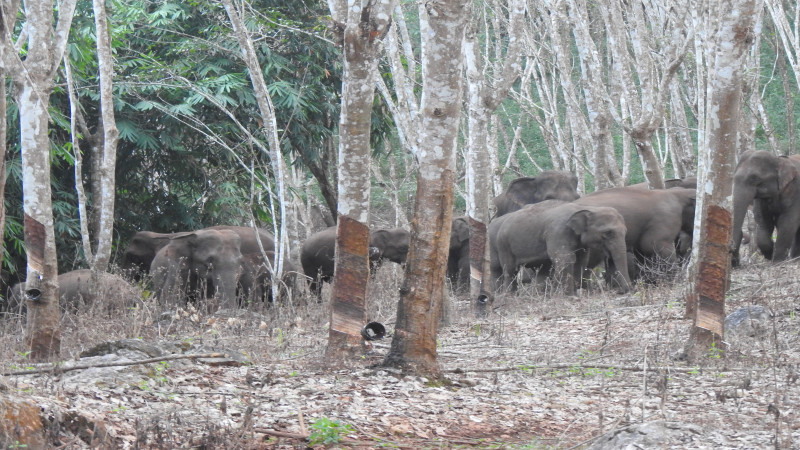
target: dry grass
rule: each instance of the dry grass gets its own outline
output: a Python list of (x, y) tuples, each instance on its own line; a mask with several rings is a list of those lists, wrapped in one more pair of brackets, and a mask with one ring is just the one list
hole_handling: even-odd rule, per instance
[[(249, 413), (231, 413), (223, 423), (199, 406), (196, 419), (186, 418), (191, 407), (116, 412), (119, 433), (128, 433), (140, 448), (172, 448), (188, 444), (210, 448), (256, 448), (264, 437), (256, 429), (273, 427), (297, 433), (303, 429), (296, 414), (303, 411), (308, 422), (323, 416), (355, 425), (357, 438), (419, 448), (466, 445), (487, 448), (496, 445), (518, 448), (569, 448), (624, 424), (661, 418), (695, 423), (712, 433), (697, 442), (713, 447), (763, 447), (790, 448), (800, 441), (797, 404), (800, 358), (796, 301), (800, 288), (800, 266), (796, 261), (774, 266), (746, 253), (747, 266), (734, 271), (726, 311), (749, 305), (762, 305), (774, 313), (768, 333), (760, 337), (730, 336), (726, 358), (712, 351), (702, 367), (694, 369), (679, 359), (691, 322), (683, 318), (685, 282), (679, 273), (672, 283), (639, 283), (634, 294), (620, 295), (597, 288), (567, 298), (552, 284), (524, 285), (516, 292), (498, 295), (485, 318), (475, 317), (472, 301), (464, 294), (448, 297), (450, 323), (439, 332), (439, 360), (444, 371), (463, 370), (461, 374), (448, 372), (454, 388), (427, 387), (413, 379), (398, 381), (394, 375), (363, 370), (371, 364), (381, 362), (389, 343), (377, 343), (375, 351), (348, 371), (329, 371), (319, 365), (327, 339), (330, 287), (325, 285), (321, 303), (301, 289), (277, 304), (255, 303), (245, 310), (223, 316), (207, 314), (202, 307), (164, 308), (150, 299), (122, 312), (111, 313), (98, 306), (62, 317), (63, 358), (72, 360), (97, 343), (125, 338), (140, 338), (146, 342), (187, 341), (212, 349), (232, 349), (249, 355), (252, 365), (244, 369), (203, 368), (199, 379), (214, 379), (207, 402), (219, 414), (218, 386), (237, 385), (236, 394), (228, 394), (228, 406), (235, 401), (250, 404)], [(392, 332), (402, 274), (397, 265), (385, 264), (369, 287), (368, 321), (382, 322)], [(24, 364), (24, 321), (11, 318), (0, 322), (0, 362), (4, 368)], [(60, 386), (59, 379), (27, 377), (25, 383), (46, 396), (72, 389), (71, 396), (92, 395), (79, 389)], [(170, 376), (188, 381), (157, 387), (168, 392), (184, 392), (197, 365), (175, 370)], [(367, 419), (346, 412), (355, 392), (373, 392), (368, 408), (358, 406)], [(416, 386), (398, 402), (397, 382)], [(427, 408), (446, 412), (428, 417), (418, 412)], [(125, 390), (126, 399), (149, 394)], [(116, 396), (101, 389), (97, 396)], [(298, 442), (282, 441), (288, 449)], [(245, 380), (262, 379), (263, 386)]]

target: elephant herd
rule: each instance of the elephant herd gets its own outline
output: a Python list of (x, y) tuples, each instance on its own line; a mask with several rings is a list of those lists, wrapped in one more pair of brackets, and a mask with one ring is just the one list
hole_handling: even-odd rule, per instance
[[(487, 230), (489, 247), (492, 288), (513, 288), (523, 270), (539, 279), (553, 279), (569, 293), (581, 287), (590, 270), (604, 265), (606, 284), (624, 293), (640, 275), (636, 269), (653, 263), (673, 266), (689, 256), (694, 220), (697, 179), (669, 180), (666, 189), (650, 190), (643, 184), (602, 190), (580, 197), (575, 174), (560, 171), (545, 171), (535, 177), (523, 177), (512, 181), (505, 192), (493, 199), (497, 211)], [(274, 236), (266, 230), (232, 226), (216, 226), (194, 231), (166, 234), (144, 231), (136, 233), (125, 250), (122, 267), (137, 280), (149, 273), (152, 291), (157, 298), (184, 300), (199, 296), (213, 298), (219, 308), (236, 308), (242, 299), (272, 301), (271, 262), (274, 256)], [(734, 174), (733, 236), (731, 246), (733, 265), (738, 265), (744, 217), (752, 205), (757, 247), (767, 260), (779, 261), (800, 256), (800, 155), (778, 156), (762, 150), (743, 153)], [(332, 226), (309, 237), (302, 245), (300, 262), (312, 293), (319, 297), (322, 284), (333, 278), (336, 228)], [(455, 217), (452, 222), (447, 273), (455, 289), (462, 289), (468, 284), (470, 268), (469, 254), (470, 228), (466, 217)], [(384, 260), (404, 264), (409, 247), (410, 233), (402, 228), (371, 230), (368, 255), (373, 273)], [(89, 270), (78, 270), (59, 275), (60, 297), (65, 306), (89, 298)], [(130, 284), (117, 275), (103, 274), (99, 284), (105, 298), (119, 298), (131, 304), (134, 294), (124, 289)], [(6, 293), (6, 311), (22, 307), (23, 286), (19, 283)], [(286, 260), (282, 286), (294, 285), (299, 269)]]
[(693, 227), (695, 203), (695, 189), (681, 187), (659, 190), (649, 190), (637, 185), (603, 190), (580, 197), (577, 191), (577, 178), (568, 172), (548, 171), (537, 177), (547, 181), (540, 192), (520, 194), (519, 180), (533, 186), (530, 178), (514, 180), (505, 193), (495, 198), (497, 213), (488, 228), (491, 276), (494, 288), (512, 288), (520, 271), (526, 269), (533, 272), (538, 280), (553, 278), (569, 294), (581, 287), (587, 272), (604, 264), (606, 282), (621, 292), (627, 292), (638, 275), (637, 267), (655, 263), (673, 266), (686, 256)]

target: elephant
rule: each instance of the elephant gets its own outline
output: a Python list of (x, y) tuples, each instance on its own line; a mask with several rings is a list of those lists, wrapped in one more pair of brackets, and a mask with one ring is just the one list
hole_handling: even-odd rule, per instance
[(523, 177), (512, 180), (505, 192), (492, 199), (496, 209), (495, 218), (518, 210), (527, 204), (536, 203), (551, 199), (569, 201), (579, 198), (577, 190), (578, 179), (573, 173), (562, 171), (545, 171), (534, 177)]
[[(239, 280), (239, 298), (245, 302), (253, 300), (271, 303), (273, 300), (271, 285), (272, 279), (272, 264), (274, 260), (274, 252), (270, 251), (266, 253), (266, 261), (262, 253), (247, 253), (242, 255), (242, 269)], [(284, 259), (283, 274), (280, 281), (280, 291), (285, 294), (295, 285), (296, 279), (299, 272), (296, 266), (290, 261)]]
[[(694, 176), (690, 176), (685, 178), (681, 178), (669, 179), (664, 181), (665, 185), (665, 189), (678, 188), (697, 189), (697, 178)], [(634, 188), (645, 189), (649, 189), (649, 186), (647, 182), (638, 183), (628, 186)]]
[(149, 231), (139, 231), (134, 234), (124, 252), (123, 257), (122, 269), (134, 279), (139, 280), (143, 274), (149, 273), (151, 263), (156, 254), (162, 248), (170, 242), (170, 238), (176, 233), (160, 233)]
[[(627, 230), (626, 243), (628, 251), (634, 254), (638, 260), (656, 258), (659, 264), (665, 263), (671, 266), (678, 262), (676, 243), (681, 238), (683, 251), (690, 247), (685, 239), (690, 239), (693, 231), (696, 191), (691, 189), (677, 188), (658, 190), (648, 190), (630, 187), (612, 188), (594, 192), (575, 201), (575, 204), (586, 206), (605, 206), (615, 208), (624, 218)], [(588, 266), (598, 262), (598, 257), (592, 257)]]
[[(133, 306), (141, 301), (141, 292), (120, 276), (115, 274), (104, 272), (98, 273), (99, 285), (92, 293), (91, 270), (87, 269), (78, 269), (58, 275), (59, 293), (59, 301), (62, 309), (72, 311), (79, 311), (83, 305), (101, 307), (110, 312)], [(23, 294), (25, 283), (17, 283), (9, 289), (3, 310), (8, 313), (24, 314), (26, 309)], [(93, 302), (93, 294), (102, 301), (102, 305)]]
[(467, 216), (460, 216), (452, 219), (448, 261), (447, 275), (454, 289), (461, 290), (469, 286), (470, 268), (470, 228)]
[[(148, 273), (153, 259), (158, 251), (170, 242), (171, 237), (192, 232), (172, 233), (158, 233), (150, 231), (140, 231), (134, 234), (124, 252), (122, 267), (124, 271), (132, 273), (132, 277), (137, 280), (144, 274)], [(256, 238), (256, 233), (252, 227), (219, 225), (206, 228), (212, 230), (225, 230), (232, 231), (239, 235), (241, 239), (240, 251), (244, 254), (256, 253), (261, 256), (261, 249)], [(274, 252), (274, 236), (270, 232), (258, 227), (258, 236), (265, 252)]]
[[(743, 234), (742, 226), (749, 205), (753, 204), (753, 213), (756, 226), (756, 244), (762, 254), (767, 260), (781, 261), (791, 257), (800, 256), (800, 242), (797, 238), (800, 233), (800, 175), (800, 155), (778, 156), (766, 151), (749, 151), (742, 154), (734, 172), (733, 189), (733, 230), (731, 248), (733, 266), (739, 266), (739, 251)], [(776, 239), (773, 243), (772, 234), (777, 230)]]
[[(321, 292), (322, 282), (330, 282), (334, 276), (335, 254), (335, 247), (337, 227), (333, 226), (311, 235), (303, 244), (301, 251), (301, 263), (304, 273), (309, 279), (309, 288), (318, 298)], [(400, 264), (405, 263), (410, 241), (410, 232), (401, 228), (381, 229), (370, 231), (369, 253), (370, 269), (372, 273), (376, 272), (384, 259)]]
[(177, 234), (171, 237), (168, 243), (160, 249), (153, 259), (150, 268), (154, 291), (159, 300), (163, 302), (173, 299), (183, 300), (196, 294), (201, 290), (205, 293), (210, 293), (217, 297), (219, 308), (232, 308), (236, 306), (236, 290), (242, 266), (241, 239), (236, 232), (229, 230), (202, 229), (197, 231)]
[(540, 272), (548, 272), (560, 281), (569, 295), (581, 286), (582, 276), (587, 266), (590, 250), (606, 256), (612, 260), (621, 280), (618, 285), (620, 292), (627, 292), (631, 285), (628, 273), (625, 238), (626, 230), (624, 219), (614, 208), (582, 205), (555, 201), (549, 201), (528, 206), (494, 221), (489, 236), (493, 243), (491, 247), (491, 262), (492, 276), (496, 283), (503, 277), (503, 286), (509, 286), (520, 267), (527, 267)]

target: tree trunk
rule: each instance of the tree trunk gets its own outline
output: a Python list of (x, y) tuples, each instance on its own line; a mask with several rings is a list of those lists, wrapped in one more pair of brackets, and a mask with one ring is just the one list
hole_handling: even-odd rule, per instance
[(111, 256), (114, 220), (116, 152), (119, 134), (115, 120), (113, 102), (113, 60), (110, 35), (104, 0), (93, 0), (97, 41), (97, 50), (100, 85), (100, 95), (103, 138), (99, 164), (100, 196), (94, 199), (95, 207), (99, 212), (98, 226), (95, 230), (97, 243), (94, 259), (90, 264), (95, 271), (106, 271)]
[[(512, 83), (521, 75), (521, 34), (525, 9), (524, 1), (512, 0), (509, 4), (509, 18), (506, 30), (494, 29), (495, 35), (508, 34), (507, 54), (495, 54), (494, 61), (505, 61), (501, 66), (498, 62), (493, 65), (481, 58), (482, 50), (476, 38), (476, 29), (472, 30), (465, 41), (468, 91), (468, 150), (466, 154), (467, 213), (470, 218), (470, 234), (471, 238), (470, 253), (470, 298), (477, 298), (483, 288), (488, 268), (488, 246), (482, 244), (486, 242), (485, 232), (490, 218), (489, 210), (490, 200), (493, 196), (491, 174), (492, 163), (489, 148), (489, 128), (490, 118), (507, 95)], [(489, 74), (497, 78), (497, 83), (491, 83)], [(500, 28), (499, 19), (494, 22), (496, 28)]]
[(57, 263), (54, 233), (50, 177), (50, 145), (48, 133), (49, 121), (49, 97), (53, 90), (55, 73), (62, 59), (77, 0), (65, 0), (58, 5), (58, 21), (54, 30), (54, 2), (50, 0), (26, 1), (24, 15), (26, 20), (27, 44), (23, 60), (11, 40), (12, 17), (17, 17), (16, 8), (8, 10), (10, 18), (0, 17), (0, 68), (12, 76), (20, 120), (20, 143), (22, 159), (25, 248), (28, 256), (26, 288), (28, 295), (26, 341), (31, 351), (30, 358), (37, 360), (49, 359), (60, 355), (60, 344)]
[(336, 251), (337, 262), (334, 274), (330, 329), (326, 358), (329, 363), (339, 363), (349, 357), (362, 354), (362, 341), (359, 328), (352, 325), (357, 322), (363, 325), (366, 320), (365, 300), (369, 269), (368, 258), (369, 232), (363, 232), (369, 225), (370, 178), (371, 149), (370, 142), (371, 114), (377, 76), (380, 42), (390, 28), (394, 1), (367, 0), (348, 4), (331, 0), (329, 3), (334, 20), (345, 26), (342, 38), (343, 54), (342, 105), (339, 127), (338, 204), (338, 225)]
[(235, 8), (231, 0), (222, 0), (224, 6), (241, 49), (244, 60), (247, 65), (260, 113), (263, 120), (263, 133), (267, 138), (269, 145), (269, 157), (277, 188), (277, 197), (275, 201), (279, 206), (279, 212), (273, 223), (273, 233), (275, 237), (274, 255), (271, 285), (273, 298), (278, 298), (281, 285), (284, 263), (289, 252), (288, 245), (288, 231), (287, 224), (289, 220), (287, 209), (293, 205), (290, 201), (286, 186), (289, 176), (280, 147), (275, 111), (262, 70), (259, 64), (252, 39), (247, 32), (244, 21), (244, 1), (239, 8)]
[(585, 104), (588, 114), (588, 118), (592, 140), (590, 160), (593, 170), (593, 174), (596, 190), (604, 189), (622, 185), (622, 177), (614, 159), (614, 149), (611, 128), (612, 118), (608, 108), (605, 104), (607, 94), (602, 78), (603, 70), (596, 46), (590, 34), (589, 26), (589, 19), (585, 2), (580, 0), (571, 0), (569, 9), (569, 13), (580, 61)]
[(420, 6), (420, 25), (423, 42), (422, 46), (423, 78), (421, 142), (417, 192), (409, 253), (401, 292), (394, 338), (384, 364), (422, 375), (437, 377), (441, 375), (436, 356), (436, 339), (443, 294), (443, 284), (446, 272), (452, 211), (455, 163), (455, 152), (461, 108), (463, 71), (462, 48), (469, 8), (467, 0), (431, 0)]
[(720, 19), (720, 26), (716, 35), (712, 52), (713, 66), (709, 72), (714, 74), (708, 84), (706, 127), (706, 138), (700, 154), (699, 172), (702, 178), (698, 201), (699, 220), (695, 221), (695, 242), (693, 260), (695, 266), (693, 289), (686, 298), (687, 313), (693, 316), (694, 322), (686, 348), (687, 356), (694, 362), (707, 355), (710, 349), (723, 350), (725, 296), (730, 267), (731, 218), (732, 177), (735, 166), (741, 96), (742, 70), (746, 53), (760, 29), (754, 21), (763, 5), (760, 0), (739, 0), (730, 5), (718, 4), (712, 16)]
[(7, 140), (7, 102), (6, 75), (4, 70), (0, 70), (0, 270), (2, 267), (5, 253), (4, 244), (6, 215), (5, 204), (6, 166)]

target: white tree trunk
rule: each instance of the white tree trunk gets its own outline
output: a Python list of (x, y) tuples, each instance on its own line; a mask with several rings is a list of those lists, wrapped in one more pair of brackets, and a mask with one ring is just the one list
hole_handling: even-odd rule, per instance
[(278, 298), (286, 255), (289, 251), (288, 246), (289, 238), (287, 225), (290, 219), (297, 220), (294, 215), (290, 218), (287, 210), (294, 204), (289, 197), (286, 186), (289, 175), (280, 148), (275, 110), (258, 59), (252, 40), (244, 25), (244, 8), (250, 6), (245, 0), (235, 8), (231, 0), (222, 0), (224, 6), (232, 25), (235, 34), (241, 48), (244, 61), (247, 65), (256, 98), (263, 121), (263, 134), (267, 137), (270, 161), (275, 178), (276, 190), (277, 197), (270, 203), (278, 205), (277, 217), (273, 213), (273, 230), (275, 238), (275, 246), (274, 259), (272, 263), (272, 289), (273, 298)]
[(93, 0), (93, 6), (97, 41), (96, 45), (97, 49), (100, 87), (100, 99), (102, 119), (103, 141), (99, 164), (100, 196), (94, 199), (95, 203), (94, 207), (99, 210), (99, 220), (97, 232), (97, 246), (93, 260), (90, 264), (95, 271), (105, 271), (108, 266), (111, 254), (112, 246), (114, 219), (116, 151), (119, 135), (115, 119), (113, 103), (113, 68), (114, 62), (112, 54), (110, 35), (104, 0)]
[(730, 266), (729, 244), (731, 240), (732, 218), (732, 178), (736, 160), (742, 78), (742, 69), (746, 55), (755, 37), (760, 31), (760, 25), (755, 20), (762, 5), (761, 0), (735, 0), (730, 4), (717, 4), (712, 6), (711, 17), (718, 19), (720, 24), (714, 37), (709, 69), (708, 98), (705, 139), (700, 151), (699, 172), (707, 174), (698, 190), (698, 218), (695, 222), (695, 241), (692, 263), (695, 267), (693, 290), (687, 297), (687, 311), (695, 320), (687, 347), (688, 356), (691, 361), (706, 357), (711, 346), (723, 349), (725, 306), (725, 296)]
[(358, 0), (349, 2), (329, 0), (332, 17), (344, 30), (341, 37), (343, 58), (342, 101), (339, 126), (338, 205), (338, 222), (336, 246), (336, 260), (328, 344), (326, 358), (329, 363), (338, 363), (350, 356), (361, 354), (362, 339), (360, 333), (366, 319), (366, 286), (369, 272), (368, 259), (371, 146), (370, 141), (371, 113), (377, 79), (377, 66), (382, 39), (389, 32), (394, 4), (393, 0)]
[(467, 0), (431, 0), (420, 6), (420, 25), (423, 44), (423, 86), (421, 115), (422, 121), (417, 194), (405, 279), (401, 288), (394, 338), (384, 364), (400, 367), (417, 374), (436, 377), (440, 375), (436, 354), (436, 340), (441, 307), (443, 300), (443, 285), (446, 270), (452, 210), (455, 166), (455, 152), (461, 108), (463, 69), (463, 36), (469, 9)]
[(50, 180), (50, 146), (48, 134), (49, 118), (49, 97), (53, 90), (55, 73), (62, 59), (77, 0), (65, 0), (58, 5), (58, 20), (54, 27), (54, 2), (50, 0), (26, 1), (24, 14), (27, 44), (23, 60), (18, 49), (11, 40), (13, 21), (17, 16), (16, 6), (11, 2), (12, 9), (5, 9), (8, 16), (0, 17), (0, 68), (12, 77), (20, 120), (20, 143), (22, 158), (23, 204), (26, 252), (28, 257), (26, 286), (31, 294), (40, 293), (36, 301), (28, 301), (26, 340), (33, 359), (49, 359), (60, 354), (60, 342), (57, 267)]

